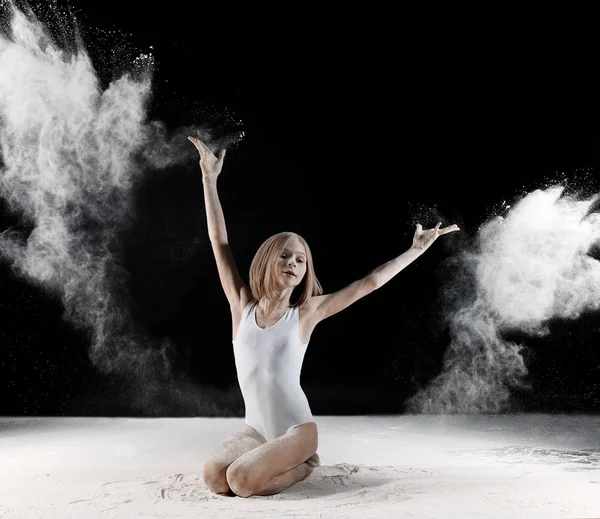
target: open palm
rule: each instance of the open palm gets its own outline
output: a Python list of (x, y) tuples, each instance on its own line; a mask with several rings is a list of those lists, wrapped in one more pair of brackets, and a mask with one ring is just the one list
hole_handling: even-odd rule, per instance
[(432, 229), (423, 230), (421, 224), (417, 223), (412, 246), (414, 249), (424, 250), (431, 246), (432, 243), (440, 236), (451, 232), (458, 231), (459, 227), (455, 224), (449, 226), (441, 229), (441, 222), (437, 222), (439, 223)]
[(194, 145), (197, 149), (200, 155), (200, 166), (205, 180), (216, 180), (221, 171), (226, 151), (221, 149), (217, 158), (213, 153), (203, 142), (196, 138), (189, 136), (188, 138)]

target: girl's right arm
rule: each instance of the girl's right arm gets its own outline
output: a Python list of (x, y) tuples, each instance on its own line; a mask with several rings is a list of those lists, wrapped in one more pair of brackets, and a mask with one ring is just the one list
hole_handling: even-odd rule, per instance
[(227, 231), (223, 212), (217, 190), (217, 179), (221, 171), (226, 150), (222, 150), (217, 158), (203, 142), (193, 137), (188, 137), (198, 150), (200, 155), (200, 164), (202, 172), (208, 232), (214, 254), (221, 283), (231, 308), (236, 309), (244, 308), (252, 298), (250, 289), (244, 282), (238, 272), (228, 240)]

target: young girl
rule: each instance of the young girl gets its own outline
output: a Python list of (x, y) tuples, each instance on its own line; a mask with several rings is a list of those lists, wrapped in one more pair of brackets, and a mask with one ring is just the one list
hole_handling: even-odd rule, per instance
[(279, 233), (267, 239), (259, 248), (250, 266), (250, 288), (246, 285), (238, 273), (228, 241), (226, 226), (217, 191), (217, 180), (222, 168), (226, 150), (221, 150), (217, 158), (206, 145), (197, 138), (188, 137), (199, 151), (203, 181), (208, 230), (222, 286), (229, 302), (232, 316), (232, 334), (237, 375), (245, 405), (245, 423), (243, 429), (224, 440), (214, 451), (204, 465), (203, 472), (204, 482), (213, 493), (243, 496), (276, 494), (310, 475), (314, 467), (319, 465), (317, 428), (305, 395), (300, 385), (300, 370), (311, 334), (318, 323), (342, 310), (383, 285), (422, 254), (440, 235), (459, 230), (455, 224), (442, 229), (439, 222), (434, 229), (425, 230), (417, 223), (412, 245), (407, 251), (337, 292), (325, 295), (315, 275), (310, 248), (302, 237), (292, 232)]

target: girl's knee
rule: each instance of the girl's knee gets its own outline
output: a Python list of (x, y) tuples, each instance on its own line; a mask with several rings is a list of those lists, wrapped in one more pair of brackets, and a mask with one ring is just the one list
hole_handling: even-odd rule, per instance
[(250, 497), (255, 491), (257, 487), (256, 480), (242, 464), (232, 463), (228, 468), (226, 472), (226, 480), (231, 490), (239, 497)]
[(228, 484), (226, 474), (228, 466), (209, 459), (204, 465), (203, 470), (203, 478), (206, 485), (213, 493), (228, 494), (231, 490)]

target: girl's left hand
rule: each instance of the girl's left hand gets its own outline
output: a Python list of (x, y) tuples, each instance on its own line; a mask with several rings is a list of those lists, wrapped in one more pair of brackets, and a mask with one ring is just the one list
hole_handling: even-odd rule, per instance
[(432, 243), (441, 235), (460, 230), (458, 226), (454, 224), (444, 228), (440, 228), (442, 222), (438, 222), (434, 229), (423, 230), (421, 224), (417, 223), (416, 226), (416, 230), (413, 239), (412, 248), (424, 251), (431, 246)]

